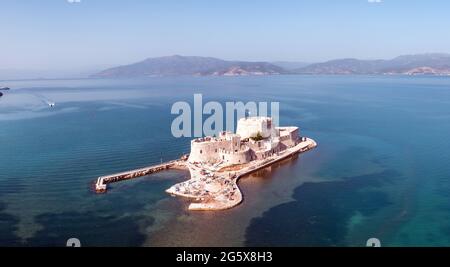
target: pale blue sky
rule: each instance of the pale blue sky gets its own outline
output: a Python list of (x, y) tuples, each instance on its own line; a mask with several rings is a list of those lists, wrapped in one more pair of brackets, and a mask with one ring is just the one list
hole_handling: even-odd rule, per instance
[(81, 0), (81, 3), (71, 4), (66, 0), (0, 0), (0, 31), (1, 36), (0, 57), (0, 69), (84, 69), (130, 63), (146, 58), (173, 54), (210, 56), (229, 59), (275, 61), (279, 60), (312, 62), (345, 57), (368, 58), (389, 58), (404, 54), (431, 52), (450, 52), (450, 0), (384, 0), (380, 3), (371, 3), (367, 0), (295, 0), (289, 1), (237, 0), (218, 1), (160, 0)]

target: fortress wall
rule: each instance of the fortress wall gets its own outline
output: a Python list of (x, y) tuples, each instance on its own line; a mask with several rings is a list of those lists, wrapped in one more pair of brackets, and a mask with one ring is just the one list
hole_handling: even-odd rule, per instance
[(268, 157), (272, 155), (272, 151), (270, 150), (264, 150), (260, 151), (256, 151), (255, 153), (258, 160), (262, 160), (267, 158)]
[(227, 140), (231, 141), (230, 142), (231, 148), (228, 150), (236, 151), (234, 150), (239, 150), (241, 145), (241, 140), (240, 136), (236, 135), (231, 135), (227, 137)]
[(284, 127), (286, 128), (281, 127), (280, 130), (281, 135), (280, 138), (280, 142), (284, 145), (288, 147), (290, 147), (294, 146), (298, 143), (299, 137), (299, 128), (297, 127)]
[(280, 144), (279, 142), (279, 146), (277, 147), (279, 147), (279, 151), (282, 151), (287, 149), (289, 147), (287, 145), (281, 142)]
[(263, 149), (264, 147), (264, 145), (262, 141), (255, 142), (251, 141), (250, 140), (247, 144), (247, 146), (251, 149), (256, 151), (257, 150)]
[(300, 136), (299, 129), (300, 128), (298, 128), (294, 129), (292, 132), (291, 130), (290, 136), (291, 134), (291, 139), (294, 141), (298, 141), (299, 139), (299, 134)]
[(285, 140), (281, 141), (281, 143), (287, 147), (292, 147), (296, 145), (296, 141), (291, 139), (292, 138), (288, 138)]
[[(264, 159), (283, 150), (296, 145), (299, 140), (299, 127), (271, 127), (271, 121), (266, 118), (258, 119), (241, 119), (238, 124), (238, 130), (242, 135), (253, 136), (265, 128), (268, 123), (270, 132), (262, 132), (263, 135), (273, 136), (273, 139), (267, 139), (257, 142), (250, 140), (244, 143), (240, 142), (243, 138), (237, 134), (228, 133), (221, 133), (221, 137), (217, 139), (211, 137), (207, 137), (191, 141), (191, 152), (189, 158), (189, 162), (202, 162), (215, 163), (223, 160), (227, 164), (242, 164), (257, 159)], [(269, 141), (273, 143), (270, 144), (266, 143)], [(273, 132), (275, 134), (269, 134)]]
[(250, 149), (245, 149), (247, 150), (237, 152), (223, 151), (220, 152), (220, 157), (223, 162), (227, 164), (241, 164), (246, 163), (252, 160), (251, 152)]
[(191, 143), (191, 152), (189, 156), (189, 162), (216, 162), (220, 160), (219, 151), (223, 149), (229, 149), (231, 146), (231, 141), (226, 140), (218, 141), (213, 141), (197, 142), (196, 143), (194, 139)]

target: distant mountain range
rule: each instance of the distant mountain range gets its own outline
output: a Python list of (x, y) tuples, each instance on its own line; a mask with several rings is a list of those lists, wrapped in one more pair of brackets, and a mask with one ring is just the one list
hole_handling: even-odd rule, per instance
[(333, 60), (321, 63), (310, 64), (299, 62), (262, 62), (228, 61), (211, 57), (181, 56), (177, 55), (164, 57), (150, 58), (133, 64), (116, 67), (104, 70), (91, 76), (95, 78), (121, 78), (155, 76), (174, 76), (185, 75), (208, 76), (232, 76), (255, 75), (302, 74), (362, 74), (371, 75), (382, 74), (386, 75), (390, 74), (417, 75), (450, 75), (450, 54), (436, 54), (425, 54), (400, 56), (390, 60), (373, 60), (343, 59)]
[(225, 76), (254, 75), (264, 75), (287, 74), (288, 72), (283, 68), (267, 62), (228, 61), (210, 57), (184, 56), (174, 55), (176, 56), (170, 56), (154, 58), (149, 58), (143, 61), (128, 65), (110, 68), (93, 75), (92, 77), (103, 78), (140, 77), (138, 76), (164, 76), (187, 75), (210, 76), (208, 75)]
[(311, 64), (311, 63), (302, 62), (290, 61), (275, 61), (270, 63), (272, 63), (272, 64), (283, 68), (286, 70), (291, 71), (305, 67)]
[(450, 75), (450, 54), (420, 54), (418, 55), (408, 55), (400, 56), (390, 60), (369, 60), (347, 59), (341, 59), (329, 61), (321, 63), (312, 64), (302, 68), (296, 69), (293, 72), (300, 74), (386, 74), (421, 75)]

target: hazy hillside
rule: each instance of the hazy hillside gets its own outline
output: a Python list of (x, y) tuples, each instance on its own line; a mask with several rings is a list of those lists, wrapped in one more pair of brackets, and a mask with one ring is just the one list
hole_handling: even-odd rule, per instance
[(186, 75), (219, 75), (223, 76), (246, 75), (265, 75), (284, 74), (288, 72), (282, 68), (266, 62), (255, 62), (233, 61), (229, 61), (208, 57), (182, 56), (176, 55), (166, 57), (150, 58), (143, 61), (128, 65), (111, 68), (92, 75), (92, 77), (103, 78), (139, 77), (142, 76), (163, 76)]
[(347, 59), (341, 59), (329, 61), (322, 63), (318, 63), (294, 70), (295, 73), (302, 74), (397, 74), (418, 75), (422, 74), (443, 75), (450, 75), (450, 54), (420, 54), (418, 55), (410, 55), (400, 56), (390, 60), (369, 60)]
[(311, 65), (311, 63), (302, 62), (290, 61), (275, 61), (270, 63), (272, 63), (272, 64), (280, 67), (287, 70), (293, 70), (305, 67), (309, 65)]
[(104, 70), (91, 76), (97, 78), (120, 78), (154, 76), (176, 76), (180, 75), (215, 76), (271, 75), (284, 74), (362, 74), (371, 75), (382, 74), (427, 75), (450, 75), (450, 54), (436, 54), (429, 54), (407, 55), (397, 57), (389, 60), (376, 60), (342, 59), (333, 60), (321, 63), (310, 64), (299, 62), (285, 62), (281, 61), (272, 63), (264, 62), (228, 61), (210, 57), (184, 56), (179, 55), (153, 58), (150, 58), (133, 64), (116, 67)]

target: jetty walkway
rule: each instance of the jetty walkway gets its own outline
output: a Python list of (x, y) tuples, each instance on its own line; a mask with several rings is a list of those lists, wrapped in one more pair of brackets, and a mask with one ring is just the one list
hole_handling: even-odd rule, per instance
[(107, 191), (107, 185), (112, 183), (144, 176), (159, 172), (165, 170), (172, 168), (183, 168), (185, 165), (185, 159), (181, 159), (175, 160), (156, 165), (146, 167), (138, 169), (122, 172), (105, 176), (101, 176), (97, 178), (95, 185), (95, 191), (98, 193), (103, 193)]

